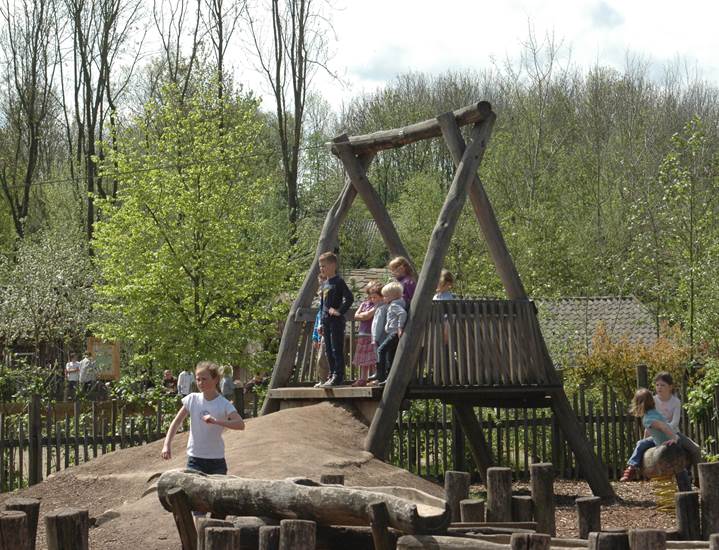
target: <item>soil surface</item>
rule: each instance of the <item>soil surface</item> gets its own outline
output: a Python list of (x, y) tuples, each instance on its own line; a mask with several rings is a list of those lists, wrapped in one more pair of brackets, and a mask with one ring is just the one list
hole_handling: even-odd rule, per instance
[[(249, 420), (245, 431), (226, 431), (224, 435), (229, 474), (252, 478), (281, 479), (289, 477), (305, 477), (318, 480), (321, 474), (342, 473), (347, 485), (364, 486), (388, 485), (413, 487), (437, 496), (443, 496), (442, 487), (378, 460), (361, 448), (368, 427), (348, 409), (328, 402), (316, 405), (286, 410), (264, 417)], [(162, 508), (153, 487), (153, 479), (165, 470), (184, 467), (186, 459), (184, 451), (188, 433), (181, 433), (174, 439), (172, 460), (164, 461), (160, 458), (162, 441), (109, 453), (89, 462), (54, 475), (40, 484), (15, 494), (0, 494), (0, 502), (14, 495), (41, 498), (41, 515), (37, 548), (46, 548), (42, 516), (46, 512), (65, 507), (88, 509), (94, 525), (90, 531), (90, 547), (95, 548), (125, 550), (129, 548), (176, 550), (180, 544), (172, 516)], [(649, 483), (614, 484), (622, 502), (602, 507), (602, 523), (608, 527), (674, 527), (673, 516), (656, 510), (654, 497)], [(555, 485), (557, 496), (557, 527), (559, 536), (577, 536), (573, 502), (576, 496), (587, 496), (592, 494), (585, 482), (557, 481)], [(526, 485), (517, 484), (516, 491), (527, 491)], [(483, 486), (474, 486), (475, 491), (483, 491)]]

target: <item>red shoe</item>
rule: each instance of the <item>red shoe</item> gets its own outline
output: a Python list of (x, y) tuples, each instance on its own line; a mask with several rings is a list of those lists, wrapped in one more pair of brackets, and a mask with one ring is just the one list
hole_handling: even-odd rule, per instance
[(636, 467), (629, 465), (624, 471), (620, 481), (623, 482), (633, 481), (638, 479), (638, 471)]

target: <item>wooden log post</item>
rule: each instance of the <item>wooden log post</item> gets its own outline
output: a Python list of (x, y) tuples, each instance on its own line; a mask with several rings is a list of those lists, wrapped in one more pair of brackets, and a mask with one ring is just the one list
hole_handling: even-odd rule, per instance
[(709, 538), (709, 550), (719, 550), (719, 534), (712, 534)]
[(460, 519), (462, 523), (473, 522), (485, 522), (485, 501), (481, 499), (464, 499), (460, 501)]
[(212, 518), (200, 517), (196, 519), (197, 546), (197, 550), (205, 550), (205, 529), (212, 527), (234, 527), (233, 523), (230, 521)]
[(371, 531), (375, 550), (394, 550), (393, 540), (389, 533), (389, 513), (385, 502), (376, 502), (369, 505), (369, 510)]
[(322, 474), (320, 478), (320, 483), (324, 484), (335, 485), (344, 485), (345, 481), (343, 474)]
[(258, 545), (258, 550), (279, 550), (280, 530), (280, 526), (264, 526), (259, 528)]
[(27, 522), (30, 542), (30, 546), (33, 550), (36, 545), (36, 539), (39, 515), (40, 503), (40, 499), (17, 497), (12, 497), (5, 501), (5, 506), (6, 510), (12, 510), (24, 512), (27, 516)]
[(445, 494), (445, 499), (447, 502), (450, 510), (452, 523), (461, 521), (461, 513), (460, 502), (469, 497), (470, 480), (470, 474), (466, 472), (452, 471), (446, 471), (444, 484)]
[[(421, 343), (432, 305), (431, 298), (435, 290), (446, 253), (467, 196), (467, 189), (481, 162), (489, 140), (496, 116), (491, 111), (491, 107), (486, 103), (487, 118), (472, 129), (472, 141), (464, 153), (432, 233), (429, 246), (422, 267), (403, 336), (400, 340), (394, 361), (376, 413), (373, 418), (365, 443), (365, 449), (380, 458), (386, 457), (401, 403), (409, 383), (415, 374), (414, 370), (421, 352)], [(437, 118), (444, 134), (459, 132), (452, 113), (448, 113)]]
[(188, 497), (184, 491), (178, 487), (174, 487), (167, 492), (166, 497), (167, 503), (171, 510), (175, 521), (183, 550), (196, 550), (197, 546), (197, 533)]
[(624, 532), (591, 532), (588, 537), (588, 550), (630, 550), (628, 533)]
[(643, 364), (638, 364), (640, 365), (636, 365), (636, 380), (637, 388), (648, 388), (649, 384), (648, 377), (648, 370), (647, 365)]
[(538, 526), (537, 531), (548, 534), (552, 536), (556, 536), (555, 508), (553, 483), (554, 483), (554, 471), (552, 463), (536, 463), (530, 465), (530, 488), (532, 497), (535, 520)]
[(34, 550), (34, 545), (30, 547), (30, 536), (28, 526), (28, 518), (25, 512), (16, 510), (0, 511), (0, 550)]
[(698, 465), (700, 492), (700, 501), (702, 521), (702, 533), (705, 540), (711, 535), (719, 532), (719, 462), (712, 463), (702, 463)]
[(579, 539), (587, 539), (591, 532), (599, 532), (601, 529), (601, 498), (593, 496), (591, 497), (580, 497), (575, 499), (575, 505), (577, 517), (578, 535)]
[(280, 533), (279, 550), (315, 550), (316, 544), (316, 525), (314, 521), (300, 520), (286, 520), (280, 521)]
[(515, 533), (511, 535), (510, 542), (510, 550), (550, 550), (551, 538), (548, 534), (532, 533)]
[(41, 441), (42, 435), (41, 412), (41, 397), (35, 393), (32, 397), (29, 409), (29, 447), (28, 451), (29, 459), (29, 485), (34, 485), (42, 482), (42, 450)]
[(531, 496), (523, 495), (513, 495), (511, 498), (512, 522), (529, 522), (533, 520), (533, 504)]
[(205, 550), (236, 550), (239, 548), (244, 548), (244, 546), (240, 546), (240, 530), (234, 527), (221, 527), (214, 526), (210, 527), (206, 527), (204, 531), (205, 540), (204, 543)]
[(473, 408), (467, 405), (455, 404), (453, 410), (466, 436), (475, 463), (482, 480), (486, 483), (486, 470), (493, 465), (493, 456), (485, 437)]
[(510, 468), (500, 467), (492, 467), (487, 469), (487, 481), (486, 520), (489, 522), (507, 522), (511, 521), (512, 472)]
[(666, 550), (666, 533), (664, 530), (654, 529), (633, 529), (629, 531), (629, 545), (632, 550)]
[(83, 510), (71, 508), (56, 510), (46, 514), (45, 519), (47, 546), (48, 550), (89, 550), (89, 514), (87, 510)]
[(701, 529), (700, 516), (699, 495), (699, 491), (690, 491), (686, 492), (677, 492), (675, 496), (675, 508), (677, 524), (677, 528), (680, 540), (688, 540), (692, 541), (701, 539)]
[(467, 537), (442, 536), (424, 535), (406, 535), (400, 537), (397, 542), (396, 550), (507, 550), (508, 546), (505, 544), (499, 544)]

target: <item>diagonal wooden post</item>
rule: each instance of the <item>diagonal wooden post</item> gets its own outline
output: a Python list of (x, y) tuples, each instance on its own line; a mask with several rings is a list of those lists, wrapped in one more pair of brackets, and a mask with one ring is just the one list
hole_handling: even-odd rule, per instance
[[(287, 384), (291, 375), (297, 350), (297, 346), (301, 333), (301, 325), (294, 320), (299, 309), (310, 306), (314, 295), (317, 289), (318, 259), (320, 254), (334, 249), (337, 243), (339, 230), (357, 195), (357, 191), (348, 175), (344, 187), (340, 195), (327, 214), (320, 236), (314, 259), (297, 296), (290, 309), (284, 328), (269, 386), (270, 389), (281, 387)], [(268, 396), (264, 402), (261, 415), (269, 414), (279, 409), (279, 401)], [(365, 169), (374, 158), (374, 154), (365, 154), (360, 159), (361, 164)]]
[(472, 405), (454, 404), (453, 409), (467, 437), (472, 455), (481, 478), (486, 484), (487, 480), (487, 469), (493, 466), (493, 458), (491, 449), (487, 443)]
[[(467, 196), (467, 189), (479, 166), (487, 146), (496, 117), (491, 111), (490, 105), (486, 103), (487, 118), (472, 128), (472, 141), (464, 153), (432, 234), (429, 247), (423, 263), (405, 331), (400, 339), (394, 362), (378, 408), (372, 421), (364, 447), (376, 456), (385, 458), (402, 399), (411, 380), (421, 351), (420, 344), (431, 307), (431, 297), (435, 290), (446, 252)], [(437, 117), (443, 131), (457, 131), (457, 124), (452, 112)]]

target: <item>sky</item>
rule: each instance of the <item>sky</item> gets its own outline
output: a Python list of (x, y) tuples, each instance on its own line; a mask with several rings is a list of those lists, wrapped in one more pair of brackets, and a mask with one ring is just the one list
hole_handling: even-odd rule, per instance
[(332, 7), (329, 13), (335, 32), (331, 45), (333, 52), (329, 67), (339, 75), (341, 83), (322, 74), (316, 75), (314, 83), (335, 108), (362, 92), (370, 92), (391, 82), (398, 74), (414, 71), (437, 74), (454, 69), (484, 69), (518, 57), (531, 31), (540, 43), (550, 34), (561, 44), (561, 56), (582, 70), (601, 65), (623, 70), (629, 54), (651, 64), (650, 73), (659, 79), (666, 65), (679, 62), (707, 80), (719, 85), (719, 32), (715, 29), (719, 16), (719, 3), (715, 0), (689, 0), (670, 2), (666, 0), (505, 0), (490, 2), (475, 0), (328, 0)]

